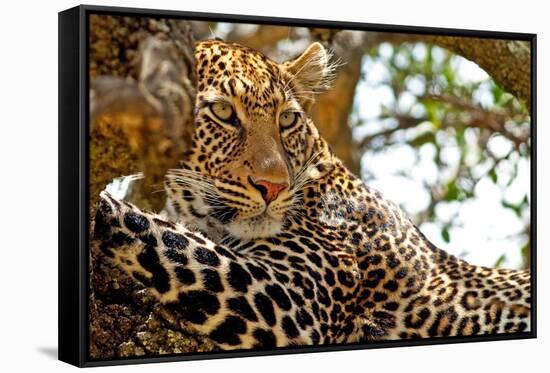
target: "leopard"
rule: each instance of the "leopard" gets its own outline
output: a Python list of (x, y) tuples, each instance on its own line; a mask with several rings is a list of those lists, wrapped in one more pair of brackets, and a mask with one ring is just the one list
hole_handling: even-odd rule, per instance
[(433, 245), (401, 208), (349, 171), (320, 134), (309, 114), (317, 96), (330, 88), (336, 67), (326, 47), (316, 41), (295, 58), (279, 63), (248, 47), (219, 40), (209, 40), (196, 43), (197, 91), (193, 140), (179, 167), (166, 173), (167, 214), (148, 213), (103, 191), (94, 220), (93, 244), (111, 261), (152, 293), (157, 301), (180, 315), (193, 330), (212, 339), (221, 349), (269, 349), (293, 346), (350, 344), (376, 341), (528, 333), (531, 329), (531, 282), (529, 270), (496, 269), (473, 265)]

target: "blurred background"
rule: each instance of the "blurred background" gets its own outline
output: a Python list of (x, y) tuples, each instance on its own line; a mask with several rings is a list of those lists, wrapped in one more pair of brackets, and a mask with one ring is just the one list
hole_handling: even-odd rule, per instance
[(530, 121), (529, 106), (530, 76), (514, 70), (529, 69), (530, 45), (520, 41), (441, 37), (422, 35), (223, 23), (193, 22), (193, 31), (197, 40), (217, 37), (257, 49), (279, 62), (295, 57), (313, 41), (321, 41), (333, 54), (333, 58), (340, 63), (333, 89), (320, 96), (312, 115), (323, 136), (330, 142), (336, 154), (367, 183), (401, 206), (434, 244), (474, 264), (493, 267), (526, 268), (530, 266)]

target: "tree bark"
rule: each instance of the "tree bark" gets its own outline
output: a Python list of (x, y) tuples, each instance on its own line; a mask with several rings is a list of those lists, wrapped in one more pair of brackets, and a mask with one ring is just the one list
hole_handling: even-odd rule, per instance
[[(158, 211), (164, 206), (164, 193), (153, 193), (154, 189), (161, 190), (166, 169), (176, 167), (191, 139), (196, 79), (194, 63), (194, 42), (188, 22), (173, 20), (102, 16), (92, 15), (90, 19), (90, 75), (91, 79), (90, 124), (90, 216), (93, 220), (100, 191), (115, 177), (143, 172), (143, 178), (133, 186), (129, 198), (142, 208)], [(208, 351), (216, 349), (215, 345), (206, 338), (195, 334), (187, 326), (186, 322), (156, 303), (146, 290), (107, 261), (99, 248), (92, 246), (90, 250), (90, 262), (89, 335), (90, 357), (100, 359), (163, 354)], [(91, 237), (93, 237), (93, 224), (90, 220)]]
[(311, 29), (311, 33), (327, 46), (328, 50), (332, 53), (332, 61), (338, 65), (335, 79), (331, 88), (326, 92), (320, 95), (312, 111), (312, 116), (320, 133), (329, 144), (334, 152), (355, 175), (360, 176), (360, 160), (361, 156), (352, 135), (352, 130), (349, 120), (353, 106), (356, 89), (361, 76), (362, 62), (365, 50), (364, 46), (366, 33), (339, 32), (331, 29), (327, 34), (318, 29)]
[(320, 95), (312, 110), (311, 114), (315, 124), (323, 138), (327, 141), (338, 158), (342, 160), (349, 170), (360, 177), (360, 172), (359, 161), (360, 155), (354, 151), (352, 132), (349, 122), (349, 118), (353, 105), (356, 85), (360, 78), (361, 64), (362, 56), (355, 56), (344, 66), (340, 69), (332, 87), (330, 90)]
[(161, 190), (166, 170), (176, 166), (191, 141), (196, 78), (194, 64), (194, 41), (188, 24), (180, 21), (93, 15), (90, 20), (90, 70), (91, 84), (90, 105), (91, 117), (90, 150), (91, 170), (90, 179), (91, 205), (95, 206), (100, 191), (114, 178), (141, 172), (144, 178), (133, 186), (131, 201), (143, 208), (159, 210), (164, 206), (164, 193), (152, 193)]

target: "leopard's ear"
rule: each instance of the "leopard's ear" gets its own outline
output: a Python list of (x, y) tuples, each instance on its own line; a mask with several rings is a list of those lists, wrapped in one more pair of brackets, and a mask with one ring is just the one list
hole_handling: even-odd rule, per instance
[(320, 43), (316, 42), (308, 47), (303, 53), (296, 58), (283, 63), (283, 67), (290, 76), (289, 81), (289, 86), (295, 95), (306, 109), (313, 103), (314, 95), (325, 90), (329, 89), (333, 78), (334, 69), (334, 65), (329, 62), (331, 56)]

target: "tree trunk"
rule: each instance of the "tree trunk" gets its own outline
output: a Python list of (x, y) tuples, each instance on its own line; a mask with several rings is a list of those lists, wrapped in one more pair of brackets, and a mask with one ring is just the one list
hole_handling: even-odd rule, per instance
[(351, 128), (349, 124), (349, 119), (353, 105), (356, 87), (360, 77), (361, 69), (362, 53), (351, 55), (344, 65), (340, 68), (337, 73), (338, 74), (330, 90), (320, 95), (317, 101), (313, 107), (311, 115), (320, 133), (329, 144), (337, 157), (341, 159), (351, 172), (360, 177), (360, 169), (359, 165), (360, 155), (355, 150), (354, 142)]

